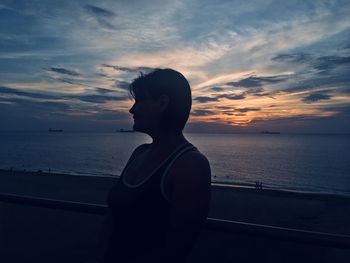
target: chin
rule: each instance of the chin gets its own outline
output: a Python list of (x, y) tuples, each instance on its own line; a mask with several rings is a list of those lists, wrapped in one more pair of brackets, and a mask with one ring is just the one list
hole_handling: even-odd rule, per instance
[(133, 130), (139, 132), (143, 132), (143, 129), (138, 126), (139, 125), (134, 124), (133, 126)]
[(137, 132), (146, 133), (144, 134), (149, 134), (148, 130), (144, 127), (140, 127), (140, 126), (134, 124), (133, 126), (133, 130)]

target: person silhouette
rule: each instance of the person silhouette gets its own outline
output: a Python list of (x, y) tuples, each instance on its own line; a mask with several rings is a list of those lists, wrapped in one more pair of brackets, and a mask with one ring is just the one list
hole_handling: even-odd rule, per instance
[(134, 122), (133, 129), (149, 135), (152, 139), (152, 143), (139, 145), (133, 152), (119, 178), (108, 195), (108, 210), (103, 229), (105, 242), (102, 262), (168, 262), (185, 262), (196, 241), (208, 214), (210, 202), (210, 195), (211, 173), (208, 160), (200, 151), (183, 136), (183, 129), (188, 119), (192, 102), (190, 85), (182, 74), (172, 69), (157, 69), (150, 73), (139, 76), (130, 85), (130, 93), (134, 99), (134, 104), (129, 112), (133, 115)]

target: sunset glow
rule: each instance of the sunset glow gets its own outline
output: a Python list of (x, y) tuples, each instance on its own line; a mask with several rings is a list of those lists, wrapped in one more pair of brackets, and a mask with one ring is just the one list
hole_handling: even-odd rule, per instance
[(0, 84), (0, 118), (2, 130), (38, 130), (53, 126), (71, 130), (92, 130), (105, 131), (131, 127), (133, 123), (127, 110), (133, 105), (127, 92), (129, 83), (142, 72), (146, 73), (155, 68), (173, 68), (183, 73), (188, 79), (192, 87), (193, 105), (187, 131), (202, 132), (210, 131), (225, 132), (254, 132), (264, 130), (274, 130), (290, 132), (311, 132), (350, 133), (350, 74), (350, 5), (348, 1), (249, 1), (192, 1), (96, 1), (87, 5), (84, 1), (64, 1), (50, 2), (6, 1), (0, 5), (1, 23), (6, 27), (1, 27), (0, 62), (1, 73)]

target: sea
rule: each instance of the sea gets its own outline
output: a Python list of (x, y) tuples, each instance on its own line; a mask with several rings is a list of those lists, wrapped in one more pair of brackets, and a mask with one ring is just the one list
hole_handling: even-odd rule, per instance
[[(350, 196), (350, 135), (300, 134), (204, 134), (186, 133), (185, 137), (207, 156), (210, 163), (213, 182), (253, 187), (258, 183), (264, 188), (293, 191), (342, 195)], [(73, 176), (79, 175), (88, 176), (119, 176), (133, 150), (142, 143), (151, 143), (151, 138), (145, 134), (124, 132), (104, 133), (89, 133), (67, 132), (0, 132), (0, 169), (6, 169), (69, 174)]]

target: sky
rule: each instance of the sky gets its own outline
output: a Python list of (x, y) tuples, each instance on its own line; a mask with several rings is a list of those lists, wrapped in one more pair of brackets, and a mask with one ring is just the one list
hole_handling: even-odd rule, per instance
[(190, 117), (185, 132), (212, 132), (216, 133), (274, 131), (293, 133), (350, 133), (350, 1), (319, 1), (315, 0), (285, 1), (276, 0), (228, 1), (191, 0), (183, 1), (148, 0), (108, 1), (0, 1), (0, 131), (20, 130), (25, 131), (46, 130), (50, 128), (72, 131), (113, 131), (121, 128), (128, 129), (132, 127), (132, 118), (128, 111), (133, 103), (128, 92), (128, 84), (142, 72), (147, 73), (156, 68), (172, 68), (181, 72), (190, 81), (193, 103)]

